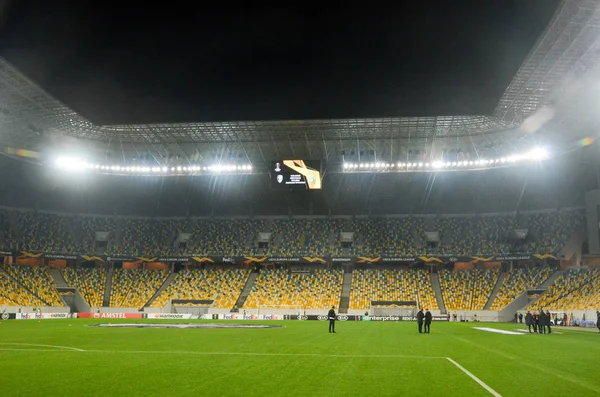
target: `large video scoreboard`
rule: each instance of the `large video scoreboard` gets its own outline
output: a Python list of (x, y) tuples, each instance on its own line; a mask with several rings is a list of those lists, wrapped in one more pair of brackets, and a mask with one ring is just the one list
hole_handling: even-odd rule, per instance
[(299, 160), (278, 160), (272, 162), (270, 167), (271, 185), (273, 189), (297, 189), (320, 190), (322, 187), (321, 172), (321, 161)]

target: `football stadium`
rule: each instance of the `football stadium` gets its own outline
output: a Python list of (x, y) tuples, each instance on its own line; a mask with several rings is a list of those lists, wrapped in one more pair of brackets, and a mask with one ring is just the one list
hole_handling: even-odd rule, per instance
[(392, 117), (314, 118), (158, 123), (107, 123), (94, 121), (56, 97), (8, 57), (0, 59), (0, 317), (0, 394), (7, 396), (101, 395), (342, 396), (435, 396), (600, 395), (600, 151), (597, 141), (600, 118), (600, 5), (596, 1), (558, 1), (489, 113)]

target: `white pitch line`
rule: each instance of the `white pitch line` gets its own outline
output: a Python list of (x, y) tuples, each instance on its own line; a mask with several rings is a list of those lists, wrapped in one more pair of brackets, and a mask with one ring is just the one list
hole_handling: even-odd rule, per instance
[(364, 358), (387, 359), (446, 359), (446, 357), (428, 356), (389, 355), (354, 355), (332, 354), (304, 353), (264, 353), (242, 352), (210, 352), (188, 351), (162, 351), (140, 350), (86, 350), (74, 348), (65, 348), (65, 350), (31, 349), (0, 348), (0, 351), (17, 351), (46, 352), (69, 352), (92, 353), (117, 354), (161, 354), (184, 355), (219, 356), (227, 356), (225, 355), (238, 356), (293, 357), (307, 357), (330, 358)]
[[(77, 348), (65, 346), (53, 345), (40, 344), (20, 343), (4, 343), (0, 342), (0, 345), (11, 346), (22, 346), (41, 347), (45, 347), (64, 350), (73, 351), (77, 351), (82, 352), (85, 350)], [(28, 350), (32, 350), (34, 349), (30, 349)]]
[(501, 329), (485, 327), (472, 327), (473, 329), (478, 330), (489, 332), (502, 334), (509, 335), (522, 335), (522, 333), (518, 332), (509, 331)]
[(131, 353), (136, 354), (168, 354), (207, 355), (225, 355), (240, 356), (291, 357), (309, 357), (332, 358), (365, 358), (388, 359), (445, 359), (445, 357), (427, 356), (390, 355), (355, 355), (333, 354), (305, 353), (265, 353), (243, 352), (212, 352), (178, 351), (147, 351), (143, 350), (139, 351), (117, 350), (85, 350), (85, 352), (106, 353), (123, 353), (127, 354)]
[(466, 339), (461, 338), (454, 335), (442, 332), (443, 333), (466, 344), (472, 345), (478, 349), (486, 351), (502, 357), (508, 360), (514, 361), (518, 361), (519, 365), (524, 365), (536, 371), (540, 371), (550, 376), (557, 377), (567, 382), (572, 383), (577, 386), (583, 387), (597, 393), (597, 387), (586, 381), (573, 375), (572, 373), (568, 373), (560, 370), (555, 370), (550, 367), (547, 368), (530, 362), (528, 358), (505, 353), (505, 352), (484, 346)]
[(36, 353), (43, 352), (63, 353), (82, 352), (86, 352), (84, 351), (69, 350), (55, 349), (35, 349), (15, 348), (0, 348), (0, 352), (32, 352)]
[(503, 397), (477, 377), (458, 363), (449, 357), (445, 358), (454, 365), (471, 378), (490, 393), (492, 395), (496, 397)]
[(64, 353), (68, 352), (85, 353), (126, 354), (162, 354), (185, 355), (218, 356), (260, 356), (270, 357), (274, 356), (283, 357), (307, 357), (330, 358), (364, 358), (387, 359), (446, 359), (474, 380), (491, 394), (495, 397), (503, 397), (478, 378), (455, 361), (448, 357), (428, 356), (387, 355), (352, 355), (330, 354), (306, 353), (274, 353), (230, 352), (209, 352), (187, 351), (157, 351), (135, 350), (87, 350), (71, 347), (51, 345), (16, 343), (0, 343), (0, 345), (26, 346), (39, 347), (51, 347), (55, 349), (0, 348), (0, 351), (27, 352), (43, 352)]

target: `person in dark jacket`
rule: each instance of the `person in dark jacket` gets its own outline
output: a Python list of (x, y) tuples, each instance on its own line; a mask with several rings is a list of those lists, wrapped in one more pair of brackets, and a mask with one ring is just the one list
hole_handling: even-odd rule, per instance
[(542, 310), (540, 310), (539, 319), (539, 333), (541, 334), (545, 334), (546, 332), (546, 320), (547, 316), (545, 312)]
[(539, 327), (539, 313), (534, 313), (533, 318), (534, 333), (538, 333)]
[(597, 327), (600, 333), (600, 311), (598, 311), (596, 312), (597, 316)]
[(519, 313), (519, 323), (521, 323), (522, 325), (523, 321), (523, 314), (521, 313)]
[[(525, 316), (525, 323), (528, 327), (529, 333), (532, 333), (533, 321), (533, 316), (530, 311), (528, 311)], [(534, 330), (535, 332), (535, 327)]]
[(417, 314), (417, 318), (418, 326), (419, 333), (422, 333), (424, 317), (424, 314), (422, 309), (421, 308)]
[(430, 333), (430, 327), (432, 320), (432, 315), (430, 311), (428, 310), (427, 310), (424, 317), (425, 323), (424, 332), (426, 333)]
[(328, 314), (329, 326), (329, 333), (336, 333), (335, 330), (336, 313), (335, 312), (334, 307), (333, 307), (329, 310)]
[(548, 333), (549, 334), (553, 333), (551, 331), (552, 314), (548, 311), (546, 313), (546, 325)]

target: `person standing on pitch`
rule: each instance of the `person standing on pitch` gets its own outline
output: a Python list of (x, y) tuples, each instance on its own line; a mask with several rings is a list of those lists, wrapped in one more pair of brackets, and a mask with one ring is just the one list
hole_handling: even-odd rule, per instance
[(417, 314), (417, 318), (418, 326), (419, 333), (422, 333), (424, 317), (424, 314), (422, 309), (421, 308)]
[[(529, 333), (532, 333), (533, 319), (533, 317), (530, 311), (527, 311), (526, 315), (525, 316), (525, 323), (528, 327)], [(535, 327), (534, 330), (535, 332)]]
[(546, 334), (547, 328), (547, 326), (549, 322), (549, 317), (542, 309), (540, 312), (540, 325), (541, 333)]
[(336, 333), (335, 330), (335, 326), (336, 314), (333, 306), (329, 311), (328, 313), (329, 327), (329, 333)]
[(596, 312), (597, 316), (597, 327), (600, 332), (600, 311), (598, 311)]
[(432, 320), (432, 315), (430, 311), (428, 309), (425, 314), (425, 333), (430, 333), (430, 327)]
[(548, 312), (547, 310), (546, 315), (546, 325), (548, 333), (549, 334), (551, 334), (551, 328), (552, 316), (549, 310)]

